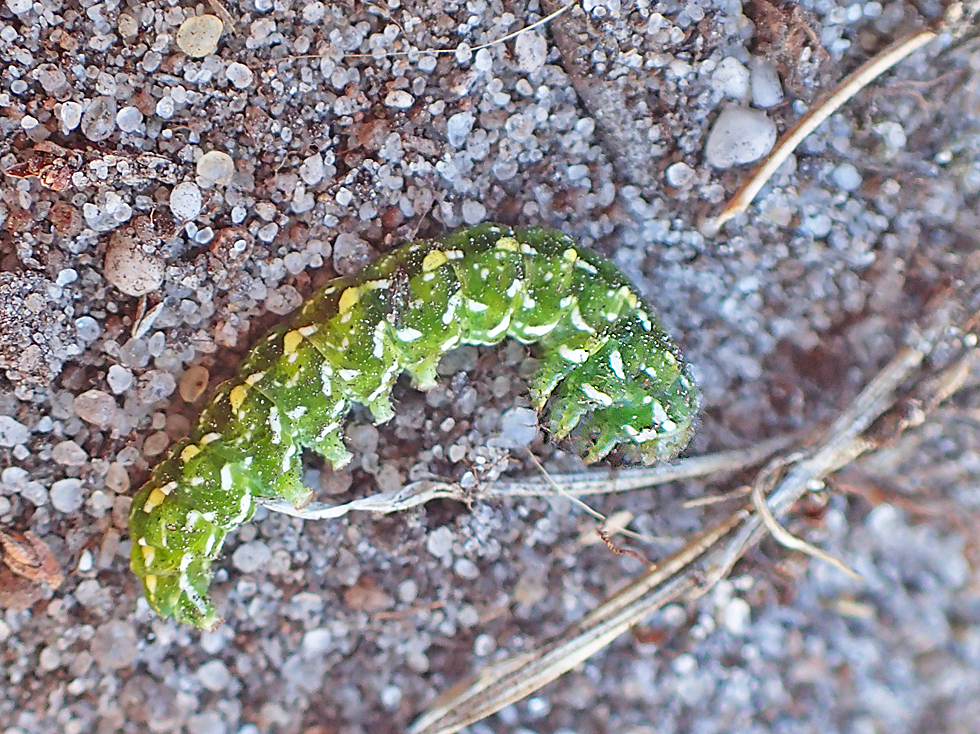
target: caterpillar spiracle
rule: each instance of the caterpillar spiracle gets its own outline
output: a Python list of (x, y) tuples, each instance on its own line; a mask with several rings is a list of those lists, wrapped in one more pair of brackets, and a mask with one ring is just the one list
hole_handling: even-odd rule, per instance
[(537, 347), (540, 367), (530, 384), (531, 398), (539, 411), (551, 400), (547, 426), (558, 439), (573, 435), (588, 462), (600, 459), (620, 443), (647, 463), (671, 459), (688, 443), (700, 397), (679, 352), (627, 278), (611, 262), (581, 247), (559, 232), (538, 228), (520, 229), (488, 224), (453, 232), (440, 241), (415, 242), (396, 248), (355, 277), (336, 278), (317, 292), (287, 321), (266, 335), (248, 354), (237, 377), (220, 385), (189, 438), (177, 443), (133, 499), (129, 522), (133, 542), (131, 568), (142, 581), (147, 601), (160, 615), (208, 629), (220, 621), (208, 596), (212, 568), (228, 532), (251, 518), (256, 498), (281, 498), (301, 506), (310, 500), (312, 491), (301, 483), (301, 450), (313, 449), (338, 469), (352, 459), (342, 440), (344, 417), (354, 402), (367, 406), (378, 424), (393, 417), (390, 392), (400, 372), (407, 371), (421, 390), (434, 387), (439, 358), (457, 345), (494, 345), (508, 336)]

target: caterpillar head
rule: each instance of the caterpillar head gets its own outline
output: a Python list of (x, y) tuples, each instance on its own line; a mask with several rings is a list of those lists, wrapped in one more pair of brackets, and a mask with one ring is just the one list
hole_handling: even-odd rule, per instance
[(587, 464), (601, 459), (620, 443), (645, 463), (651, 464), (669, 460), (676, 456), (689, 441), (699, 407), (699, 392), (668, 337), (641, 309), (635, 315), (622, 320), (612, 336), (584, 362), (567, 375), (557, 390), (557, 396), (551, 408), (550, 421), (552, 429), (560, 439), (571, 433), (576, 442), (582, 446)]

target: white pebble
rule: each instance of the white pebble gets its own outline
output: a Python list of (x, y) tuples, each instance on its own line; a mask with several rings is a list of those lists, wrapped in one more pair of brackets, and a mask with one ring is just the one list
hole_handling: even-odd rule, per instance
[(30, 115), (26, 115), (21, 118), (20, 124), (23, 130), (31, 130), (39, 126), (39, 122), (37, 119)]
[(128, 106), (121, 109), (116, 116), (116, 123), (120, 130), (126, 133), (132, 133), (137, 131), (143, 122), (143, 116), (139, 109), (133, 106)]
[(133, 374), (127, 369), (117, 364), (109, 367), (107, 375), (107, 383), (114, 394), (119, 395), (125, 392), (132, 386), (134, 379)]
[(321, 2), (317, 1), (305, 5), (302, 11), (302, 17), (304, 21), (309, 24), (316, 23), (323, 19), (327, 7)]
[(314, 154), (305, 159), (299, 168), (299, 175), (307, 185), (312, 186), (318, 184), (323, 178), (325, 174), (325, 170), (323, 158), (320, 154)]
[(748, 69), (734, 57), (726, 57), (718, 65), (711, 77), (711, 85), (714, 90), (730, 98), (737, 100), (743, 100), (748, 93), (749, 88), (750, 74)]
[(513, 447), (527, 446), (534, 440), (538, 432), (537, 423), (537, 416), (535, 412), (526, 408), (512, 408), (503, 413), (501, 426), (503, 435), (509, 439)]
[(30, 430), (23, 424), (8, 416), (0, 416), (0, 446), (7, 447), (12, 447), (28, 442), (30, 435)]
[(74, 513), (83, 505), (82, 480), (77, 478), (67, 478), (55, 482), (50, 488), (50, 499), (53, 507), (58, 511), (67, 514)]
[(384, 105), (398, 109), (409, 109), (414, 103), (414, 97), (409, 93), (403, 90), (394, 90), (387, 95), (384, 101)]
[(162, 284), (165, 271), (165, 262), (158, 256), (145, 253), (135, 238), (118, 230), (112, 237), (106, 253), (103, 272), (106, 279), (124, 293), (131, 296), (141, 296), (157, 290)]
[(665, 173), (667, 182), (671, 186), (678, 189), (686, 189), (691, 185), (695, 177), (695, 171), (684, 162), (678, 162), (668, 167)]
[(6, 7), (15, 15), (21, 15), (31, 10), (33, 6), (32, 0), (6, 0)]
[(765, 109), (773, 107), (781, 103), (783, 99), (783, 91), (776, 67), (766, 59), (754, 58), (751, 65), (751, 80), (752, 102), (754, 106)]
[(271, 552), (267, 545), (260, 541), (253, 541), (239, 546), (235, 551), (232, 557), (232, 562), (237, 569), (245, 573), (251, 573), (256, 571), (267, 563), (271, 558)]
[(223, 27), (222, 21), (216, 16), (207, 14), (187, 18), (180, 26), (176, 35), (176, 43), (179, 49), (189, 56), (196, 58), (207, 56), (216, 50)]
[(530, 32), (519, 35), (515, 42), (515, 52), (520, 69), (525, 72), (532, 73), (539, 71), (546, 63), (548, 51), (548, 46), (546, 38), (536, 32)]
[(426, 546), (430, 554), (437, 558), (441, 558), (451, 552), (454, 539), (453, 533), (447, 526), (441, 526), (429, 534), (426, 540)]
[(104, 140), (112, 135), (116, 126), (117, 103), (113, 97), (100, 96), (94, 98), (81, 117), (80, 128), (82, 132), (90, 141), (96, 142)]
[(63, 127), (68, 131), (76, 129), (80, 123), (83, 110), (80, 104), (74, 101), (69, 101), (62, 104), (59, 112)]
[(197, 677), (203, 687), (212, 692), (217, 692), (226, 688), (231, 678), (230, 672), (225, 664), (221, 660), (215, 659), (209, 661), (201, 666), (197, 672)]
[(230, 83), (238, 89), (246, 89), (252, 85), (254, 78), (253, 72), (246, 66), (238, 62), (234, 62), (227, 67), (226, 75)]
[(170, 194), (169, 201), (172, 214), (179, 221), (187, 221), (192, 220), (200, 214), (203, 204), (203, 197), (200, 189), (194, 182), (183, 182), (174, 187)]
[(845, 191), (851, 192), (856, 190), (862, 185), (862, 177), (855, 167), (849, 163), (843, 163), (835, 168), (832, 174), (832, 178), (839, 187)]
[(486, 207), (478, 201), (467, 199), (462, 206), (462, 214), (464, 222), (468, 225), (474, 225), (484, 221), (487, 213)]
[(705, 152), (707, 162), (716, 168), (725, 169), (735, 165), (753, 162), (765, 156), (772, 148), (776, 140), (776, 126), (763, 112), (737, 107), (729, 107), (720, 114), (708, 136)]
[(223, 186), (230, 184), (235, 174), (235, 164), (233, 158), (223, 151), (214, 150), (206, 153), (199, 159), (196, 165), (197, 175), (210, 183)]
[(447, 123), (447, 139), (450, 145), (457, 149), (465, 146), (467, 138), (472, 130), (475, 120), (474, 114), (468, 112), (461, 112), (455, 114), (448, 118)]
[(173, 115), (176, 109), (174, 101), (172, 97), (168, 95), (161, 98), (157, 103), (155, 107), (155, 114), (163, 119), (170, 119)]

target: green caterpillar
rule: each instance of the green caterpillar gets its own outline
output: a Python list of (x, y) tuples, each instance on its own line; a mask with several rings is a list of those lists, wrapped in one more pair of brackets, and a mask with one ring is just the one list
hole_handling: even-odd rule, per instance
[(159, 614), (210, 630), (220, 621), (208, 597), (212, 565), (229, 531), (252, 517), (255, 498), (282, 498), (302, 507), (313, 494), (301, 481), (301, 454), (304, 447), (318, 452), (337, 469), (352, 459), (342, 440), (343, 420), (353, 402), (365, 404), (379, 424), (394, 415), (389, 395), (400, 372), (407, 371), (421, 390), (434, 387), (439, 357), (460, 344), (494, 345), (508, 336), (538, 347), (541, 367), (531, 384), (531, 397), (540, 411), (552, 395), (548, 426), (558, 439), (574, 434), (588, 463), (600, 459), (621, 442), (648, 463), (670, 459), (687, 444), (700, 398), (680, 354), (624, 275), (609, 261), (578, 247), (562, 233), (538, 228), (519, 230), (488, 224), (452, 233), (442, 240), (407, 244), (387, 254), (356, 277), (334, 279), (314, 295), (288, 322), (273, 330), (251, 350), (236, 378), (219, 386), (189, 438), (177, 444), (134, 498), (130, 516), (133, 572), (142, 579), (147, 600)]

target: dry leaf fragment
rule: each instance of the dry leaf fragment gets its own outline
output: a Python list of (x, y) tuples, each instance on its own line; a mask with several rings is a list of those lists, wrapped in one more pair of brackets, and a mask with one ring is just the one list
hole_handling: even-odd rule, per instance
[(58, 561), (47, 544), (31, 531), (21, 533), (0, 530), (0, 545), (4, 550), (3, 561), (14, 573), (34, 582), (44, 583), (54, 589), (58, 588), (64, 579), (64, 574)]

